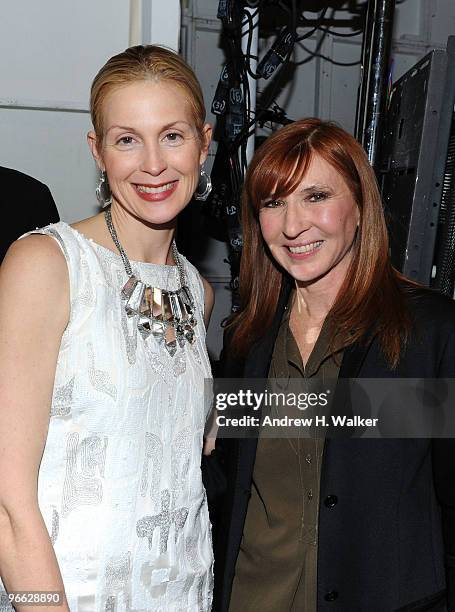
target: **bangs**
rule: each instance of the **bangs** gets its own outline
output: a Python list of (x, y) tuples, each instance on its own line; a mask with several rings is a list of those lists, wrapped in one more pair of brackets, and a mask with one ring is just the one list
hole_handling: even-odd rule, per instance
[(252, 167), (247, 187), (250, 204), (257, 214), (267, 199), (285, 197), (294, 192), (303, 179), (311, 160), (312, 153), (307, 143), (298, 142), (289, 150), (278, 151), (274, 149), (268, 151), (258, 159), (257, 163)]

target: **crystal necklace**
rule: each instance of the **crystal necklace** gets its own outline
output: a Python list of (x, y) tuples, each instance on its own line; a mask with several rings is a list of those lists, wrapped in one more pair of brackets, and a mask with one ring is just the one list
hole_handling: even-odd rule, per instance
[(195, 316), (195, 304), (187, 283), (185, 272), (174, 239), (171, 247), (174, 260), (179, 274), (180, 286), (177, 290), (173, 291), (158, 288), (145, 284), (133, 274), (130, 262), (119, 240), (112, 219), (110, 207), (104, 211), (106, 224), (113, 241), (121, 256), (128, 279), (121, 292), (122, 300), (126, 300), (125, 310), (128, 317), (137, 316), (137, 327), (143, 338), (147, 338), (151, 334), (160, 342), (164, 342), (165, 347), (171, 356), (175, 354), (178, 344), (182, 349), (186, 341), (193, 344), (195, 337), (194, 329), (197, 323)]

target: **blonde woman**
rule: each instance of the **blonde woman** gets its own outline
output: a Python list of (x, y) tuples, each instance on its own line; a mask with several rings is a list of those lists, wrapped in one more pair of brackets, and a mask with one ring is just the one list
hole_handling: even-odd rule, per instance
[(0, 353), (1, 367), (0, 428), (0, 573), (6, 592), (29, 591), (62, 592), (63, 609), (74, 611), (134, 610), (197, 611), (211, 609), (212, 557), (209, 518), (199, 469), (204, 425), (203, 379), (211, 374), (204, 338), (213, 300), (211, 289), (189, 262), (177, 252), (174, 239), (177, 218), (198, 187), (212, 131), (206, 122), (201, 89), (191, 68), (176, 54), (165, 48), (137, 46), (111, 58), (94, 78), (91, 94), (92, 130), (87, 138), (100, 172), (99, 197), (107, 206), (104, 212), (70, 226), (63, 222), (43, 228), (12, 245), (0, 274)]

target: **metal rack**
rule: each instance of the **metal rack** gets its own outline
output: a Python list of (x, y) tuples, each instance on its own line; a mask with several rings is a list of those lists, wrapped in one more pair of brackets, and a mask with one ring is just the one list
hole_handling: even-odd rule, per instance
[(455, 37), (449, 37), (447, 51), (435, 50), (427, 55), (397, 81), (392, 88), (386, 119), (379, 166), (381, 187), (390, 234), (392, 260), (396, 268), (412, 279), (429, 286), (432, 282), (437, 236), (441, 235), (440, 214), (447, 155), (455, 98), (455, 64), (454, 57)]

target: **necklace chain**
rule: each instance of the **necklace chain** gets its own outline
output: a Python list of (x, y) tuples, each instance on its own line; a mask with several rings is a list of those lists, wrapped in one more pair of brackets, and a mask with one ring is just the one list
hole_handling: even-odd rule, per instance
[(178, 271), (180, 286), (177, 290), (172, 291), (151, 286), (143, 282), (134, 274), (128, 257), (119, 240), (112, 218), (110, 207), (104, 211), (106, 224), (113, 241), (120, 254), (128, 279), (121, 292), (122, 299), (126, 300), (125, 310), (128, 317), (136, 316), (138, 330), (145, 339), (151, 334), (159, 341), (164, 341), (165, 347), (171, 356), (175, 354), (178, 345), (182, 348), (186, 342), (192, 344), (195, 339), (194, 329), (197, 323), (195, 315), (195, 304), (187, 283), (185, 271), (174, 240), (172, 240), (171, 250)]
[[(129, 259), (120, 242), (113, 222), (110, 207), (108, 207), (104, 212), (106, 224), (113, 241), (122, 259), (127, 275), (130, 277), (134, 276)], [(186, 276), (183, 267), (176, 245), (175, 241), (173, 238), (171, 247), (173, 259), (174, 259), (178, 272), (181, 286), (186, 286)]]

